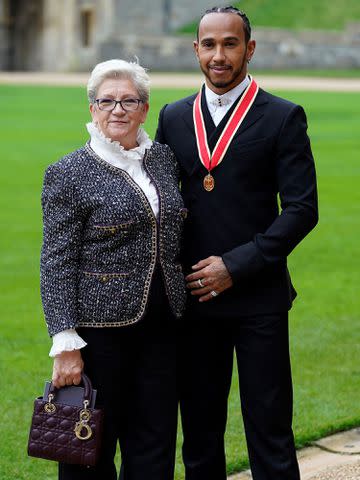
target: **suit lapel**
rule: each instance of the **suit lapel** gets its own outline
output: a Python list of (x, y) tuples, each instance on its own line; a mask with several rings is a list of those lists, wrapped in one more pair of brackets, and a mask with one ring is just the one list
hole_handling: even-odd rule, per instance
[(182, 118), (186, 126), (191, 133), (193, 137), (191, 142), (192, 143), (191, 150), (192, 148), (191, 162), (185, 162), (190, 165), (184, 165), (185, 168), (189, 175), (190, 176), (194, 175), (197, 171), (203, 169), (205, 172), (205, 167), (203, 167), (198, 155), (194, 124), (193, 117), (193, 105), (197, 94), (191, 97), (187, 103), (187, 110), (183, 113)]
[(259, 91), (254, 102), (252, 106), (245, 117), (240, 127), (237, 131), (234, 136), (233, 141), (238, 137), (246, 130), (256, 123), (260, 119), (261, 119), (264, 114), (264, 106), (269, 102), (265, 97), (262, 89), (259, 89)]
[(182, 117), (186, 125), (195, 137), (195, 132), (193, 120), (193, 105), (197, 95), (196, 93), (187, 103), (187, 108), (185, 112), (183, 113)]

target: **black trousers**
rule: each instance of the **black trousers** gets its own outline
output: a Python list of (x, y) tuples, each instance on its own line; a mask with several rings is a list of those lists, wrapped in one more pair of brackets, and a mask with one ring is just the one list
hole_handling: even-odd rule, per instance
[(227, 416), (227, 401), (231, 383), (234, 348), (236, 352), (238, 368), (241, 405), (252, 475), (254, 480), (300, 480), (299, 471), (296, 458), (292, 428), (292, 387), (288, 340), (288, 316), (285, 314), (243, 318), (228, 321), (221, 318), (214, 320), (194, 318), (187, 314), (179, 341), (179, 361), (180, 404), (184, 437), (183, 454), (187, 480), (226, 480), (226, 464), (224, 446), (224, 438)]
[(77, 331), (88, 344), (82, 351), (84, 362), (84, 369), (92, 381), (94, 387), (98, 390), (97, 405), (102, 406), (105, 412), (104, 434), (100, 461), (96, 467), (86, 467), (59, 463), (59, 480), (116, 480), (118, 476), (114, 462), (114, 455), (119, 441), (122, 458), (122, 479), (127, 480), (173, 480), (177, 422), (176, 361), (175, 320), (171, 314), (164, 296), (163, 303), (153, 297), (146, 316), (138, 325), (118, 328), (82, 328)]

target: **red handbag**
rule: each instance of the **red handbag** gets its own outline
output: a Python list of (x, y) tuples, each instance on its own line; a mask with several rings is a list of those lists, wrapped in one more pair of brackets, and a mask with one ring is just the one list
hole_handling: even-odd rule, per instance
[(79, 403), (76, 405), (57, 402), (57, 392), (61, 392), (52, 385), (50, 386), (48, 398), (39, 397), (35, 400), (28, 444), (28, 455), (64, 463), (94, 466), (98, 459), (100, 451), (103, 423), (103, 410), (90, 408), (93, 391), (90, 379), (82, 373), (83, 397), (71, 403)]

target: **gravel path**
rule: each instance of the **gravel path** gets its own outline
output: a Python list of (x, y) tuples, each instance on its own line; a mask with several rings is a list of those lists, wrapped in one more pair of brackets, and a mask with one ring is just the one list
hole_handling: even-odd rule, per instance
[(320, 473), (310, 478), (309, 480), (360, 480), (360, 460), (357, 464), (345, 465), (338, 467), (327, 469)]
[[(260, 86), (266, 89), (273, 90), (297, 90), (320, 91), (339, 91), (360, 92), (360, 78), (356, 79), (308, 77), (288, 77), (272, 75), (260, 75), (255, 77)], [(88, 73), (59, 73), (37, 72), (0, 72), (0, 84), (18, 84), (72, 86), (85, 86), (88, 79)], [(203, 76), (198, 73), (150, 73), (151, 81), (153, 87), (169, 88), (199, 88), (203, 81)]]

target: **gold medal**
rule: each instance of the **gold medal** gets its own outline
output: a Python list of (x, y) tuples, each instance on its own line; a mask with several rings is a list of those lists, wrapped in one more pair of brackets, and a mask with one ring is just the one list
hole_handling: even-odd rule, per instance
[(215, 185), (215, 181), (213, 176), (209, 173), (204, 177), (203, 181), (203, 185), (205, 190), (209, 192), (213, 190)]

